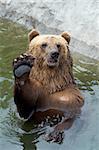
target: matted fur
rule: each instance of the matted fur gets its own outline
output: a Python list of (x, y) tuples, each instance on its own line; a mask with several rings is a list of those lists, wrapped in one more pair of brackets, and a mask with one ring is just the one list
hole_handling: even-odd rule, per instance
[(67, 86), (69, 86), (73, 84), (75, 84), (73, 76), (72, 67), (73, 66), (72, 57), (71, 57), (69, 49), (68, 50), (68, 56), (66, 60), (62, 59), (58, 67), (57, 67), (53, 69), (46, 67), (42, 67), (42, 62), (43, 60), (38, 58), (38, 62), (37, 65), (34, 66), (31, 71), (30, 75), (31, 81), (33, 77), (34, 80), (35, 79), (40, 82), (47, 91), (47, 92), (51, 94), (56, 92), (64, 90)]
[[(30, 54), (35, 58), (35, 60), (33, 66), (31, 69), (29, 74), (24, 77), (24, 75), (19, 79), (18, 77), (18, 82), (19, 86), (17, 86), (17, 80), (15, 80), (15, 85), (14, 100), (17, 106), (20, 116), (25, 118), (29, 118), (30, 115), (31, 117), (31, 113), (35, 112), (36, 109), (37, 113), (40, 110), (45, 111), (45, 109), (56, 109), (64, 112), (68, 111), (70, 115), (70, 118), (76, 115), (80, 110), (84, 103), (84, 100), (79, 90), (76, 86), (73, 75), (73, 61), (70, 52), (69, 48), (70, 36), (65, 32), (60, 35), (39, 35), (39, 34), (36, 30), (32, 30), (29, 34), (29, 48), (27, 52), (25, 53)], [(48, 64), (49, 56), (49, 54), (51, 59), (51, 55), (52, 49), (55, 53), (57, 50), (58, 49), (59, 53), (58, 60), (55, 64), (54, 67)], [(47, 44), (47, 47), (43, 49), (42, 44)], [(24, 85), (21, 86), (20, 83), (24, 80), (25, 80)], [(59, 50), (56, 44), (60, 44), (60, 48)]]
[[(48, 93), (52, 94), (53, 93), (64, 90), (67, 86), (74, 84), (75, 84), (73, 76), (73, 69), (72, 71), (73, 61), (70, 53), (69, 46), (69, 42), (67, 42), (65, 38), (59, 35), (60, 36), (50, 35), (41, 35), (36, 37), (32, 40), (30, 42), (29, 46), (29, 50), (27, 51), (28, 55), (29, 53), (36, 57), (36, 62), (31, 71), (30, 76), (31, 80), (34, 79), (35, 79), (41, 83)], [(45, 57), (44, 52), (42, 52), (41, 47), (40, 47), (43, 42), (46, 42), (50, 48), (54, 48), (55, 44), (59, 42), (61, 43), (61, 53), (60, 51), (61, 58), (58, 67), (50, 68), (46, 65), (43, 66), (44, 58), (42, 57)], [(70, 38), (69, 36), (68, 34), (68, 38)]]

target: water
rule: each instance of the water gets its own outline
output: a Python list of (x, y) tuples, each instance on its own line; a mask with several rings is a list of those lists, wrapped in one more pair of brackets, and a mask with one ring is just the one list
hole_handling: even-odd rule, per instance
[(58, 150), (99, 150), (99, 61), (96, 61), (88, 58), (82, 55), (74, 54), (73, 53), (74, 59), (74, 72), (76, 79), (77, 82), (85, 98), (85, 104), (82, 110), (82, 113), (80, 117), (76, 119), (72, 127), (72, 128), (67, 131), (65, 131), (65, 138), (62, 144), (51, 143), (47, 143), (43, 138), (44, 131), (49, 130), (49, 128), (37, 128), (33, 123), (29, 124), (24, 124), (24, 121), (20, 120), (17, 116), (16, 113), (16, 109), (15, 105), (13, 101), (13, 80), (12, 67), (11, 62), (12, 64), (12, 59), (19, 55), (21, 53), (25, 51), (28, 45), (27, 39), (27, 35), (28, 31), (24, 28), (19, 26), (19, 25), (13, 23), (5, 20), (0, 20), (0, 149), (7, 150), (53, 150), (51, 149)]

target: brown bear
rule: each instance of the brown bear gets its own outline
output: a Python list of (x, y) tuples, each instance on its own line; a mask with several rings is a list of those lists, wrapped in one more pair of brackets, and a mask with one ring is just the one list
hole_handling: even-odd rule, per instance
[(26, 118), (24, 119), (28, 119), (32, 118), (36, 120), (41, 121), (47, 116), (51, 116), (58, 114), (61, 116), (64, 116), (64, 120), (60, 123), (55, 126), (55, 129), (51, 135), (50, 133), (49, 139), (52, 140), (57, 141), (59, 138), (59, 134), (57, 134), (67, 128), (68, 129), (71, 125), (74, 119), (80, 112), (81, 108), (84, 104), (84, 100), (80, 92), (75, 83), (73, 75), (73, 63), (69, 48), (70, 37), (68, 33), (64, 32), (60, 35), (40, 35), (37, 31), (33, 29), (28, 35), (29, 39), (29, 48), (26, 52), (15, 59), (14, 58), (13, 65), (13, 69), (15, 78), (14, 99), (16, 105), (20, 116)]

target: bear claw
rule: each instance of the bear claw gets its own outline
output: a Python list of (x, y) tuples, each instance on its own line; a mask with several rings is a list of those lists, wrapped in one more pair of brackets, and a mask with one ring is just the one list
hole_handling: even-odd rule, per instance
[(13, 60), (13, 68), (14, 76), (17, 77), (21, 77), (23, 74), (28, 73), (29, 73), (34, 63), (35, 58), (31, 55), (29, 55), (25, 53), (23, 54), (22, 54), (18, 57)]
[(45, 140), (48, 142), (52, 142), (50, 141), (55, 142), (57, 143), (60, 144), (63, 142), (64, 136), (64, 132), (62, 131), (55, 131), (55, 130), (49, 134), (45, 136)]

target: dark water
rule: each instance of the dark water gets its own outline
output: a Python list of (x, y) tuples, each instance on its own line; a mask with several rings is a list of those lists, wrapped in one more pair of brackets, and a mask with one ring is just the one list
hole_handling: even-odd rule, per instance
[(41, 150), (53, 150), (51, 149), (58, 150), (99, 150), (99, 61), (97, 61), (84, 57), (83, 55), (73, 54), (74, 58), (74, 72), (77, 82), (85, 97), (85, 104), (82, 110), (82, 114), (81, 114), (80, 118), (76, 119), (72, 127), (72, 128), (67, 131), (65, 131), (65, 138), (62, 144), (61, 145), (54, 143), (47, 143), (43, 138), (43, 134), (45, 130), (49, 131), (49, 128), (41, 128), (37, 127), (32, 124), (24, 124), (24, 121), (20, 120), (17, 116), (16, 113), (16, 109), (13, 100), (13, 80), (12, 69), (11, 62), (12, 64), (12, 59), (19, 55), (20, 53), (24, 52), (27, 47), (28, 44), (27, 39), (27, 35), (28, 31), (24, 28), (11, 22), (9, 22), (5, 20), (0, 20), (0, 149), (7, 150), (36, 150), (34, 149)]

